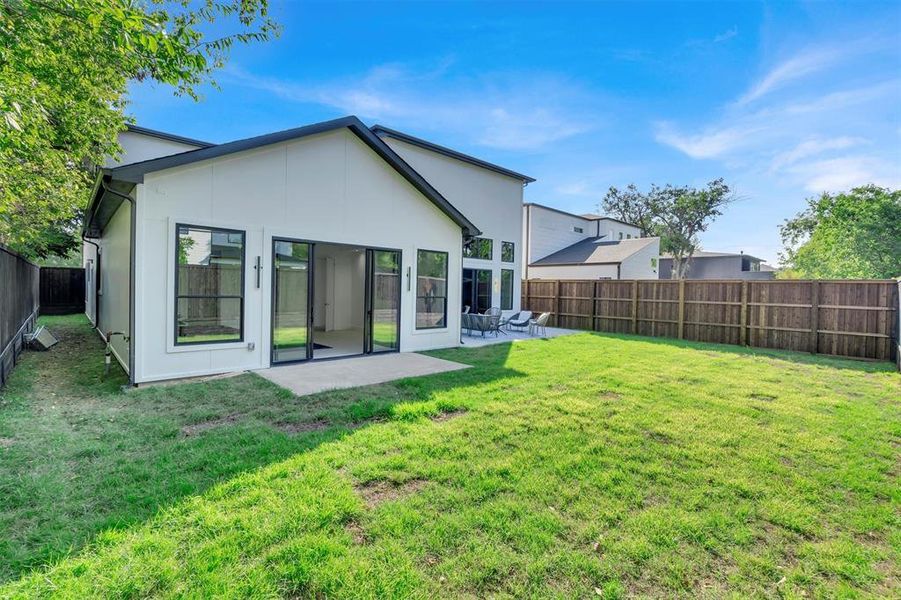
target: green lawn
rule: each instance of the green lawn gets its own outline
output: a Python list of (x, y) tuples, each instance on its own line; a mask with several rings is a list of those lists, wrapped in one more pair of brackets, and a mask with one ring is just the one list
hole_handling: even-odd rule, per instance
[(581, 335), (433, 354), (474, 365), (471, 369), (391, 384), (297, 398), (254, 375), (121, 392), (122, 373), (101, 384), (102, 348), (81, 317), (44, 320), (63, 341), (48, 353), (28, 353), (0, 398), (0, 579), (0, 597), (357, 597), (508, 596), (859, 597), (899, 595), (901, 543), (899, 474), (901, 438), (901, 378), (890, 366), (624, 336)]

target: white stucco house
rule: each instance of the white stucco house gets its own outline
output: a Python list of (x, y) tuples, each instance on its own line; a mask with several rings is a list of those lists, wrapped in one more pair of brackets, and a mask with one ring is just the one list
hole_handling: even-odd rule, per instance
[(534, 179), (389, 128), (367, 126), (354, 116), (340, 119), (218, 145), (137, 127), (120, 134), (124, 155), (106, 165), (98, 176), (84, 226), (84, 261), (88, 277), (86, 312), (129, 375), (131, 384), (268, 367), (287, 362), (457, 346), (460, 341), (460, 313), (466, 304), (474, 310), (496, 306), (508, 314), (519, 309), (523, 253), (520, 248), (523, 187)]
[(639, 226), (609, 217), (589, 214), (578, 215), (540, 204), (528, 203), (523, 205), (523, 222), (522, 245), (525, 251), (522, 276), (527, 279), (573, 280), (578, 279), (658, 279), (660, 238), (656, 237), (643, 237)]

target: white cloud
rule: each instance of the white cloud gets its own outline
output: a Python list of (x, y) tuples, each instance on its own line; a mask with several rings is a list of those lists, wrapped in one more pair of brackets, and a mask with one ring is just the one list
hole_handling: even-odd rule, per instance
[[(860, 82), (857, 63), (850, 62), (843, 71), (839, 63), (853, 55), (862, 60), (872, 60), (862, 56), (879, 48), (879, 44), (863, 43), (860, 48), (847, 49), (843, 46), (804, 51), (776, 66), (736, 101), (723, 105), (718, 116), (695, 128), (681, 126), (671, 121), (659, 121), (654, 124), (656, 141), (678, 150), (691, 158), (719, 160), (728, 168), (751, 174), (756, 178), (779, 179), (782, 183), (812, 191), (832, 191), (871, 182), (886, 185), (896, 181), (901, 170), (901, 156), (886, 138), (885, 124), (896, 121), (897, 99), (901, 93), (901, 81), (893, 70), (890, 78)], [(839, 87), (835, 82), (859, 81), (856, 86)], [(828, 80), (812, 75), (830, 68)], [(866, 154), (860, 154), (860, 146), (868, 146)]]
[(722, 157), (729, 154), (746, 143), (760, 128), (741, 126), (727, 126), (720, 129), (712, 128), (697, 134), (688, 134), (677, 131), (674, 125), (669, 122), (658, 122), (655, 126), (656, 132), (655, 137), (657, 141), (673, 147), (696, 159), (706, 159)]
[(762, 97), (770, 92), (791, 82), (813, 73), (826, 69), (843, 56), (839, 50), (831, 48), (821, 48), (800, 53), (774, 67), (759, 81), (738, 100), (738, 104), (746, 104)]
[(504, 73), (481, 77), (454, 78), (445, 76), (448, 64), (432, 70), (416, 71), (392, 63), (372, 68), (364, 76), (311, 84), (257, 76), (235, 67), (230, 68), (226, 74), (233, 82), (247, 87), (270, 92), (292, 102), (326, 105), (347, 113), (401, 127), (410, 127), (420, 130), (440, 130), (444, 133), (462, 137), (474, 144), (508, 150), (535, 150), (557, 141), (588, 131), (598, 123), (594, 117), (596, 100), (571, 81), (550, 75)]
[(781, 152), (774, 157), (771, 166), (771, 171), (776, 171), (794, 164), (803, 159), (821, 154), (828, 151), (845, 149), (867, 143), (866, 139), (858, 137), (843, 136), (829, 139), (818, 138), (810, 139), (800, 143), (789, 151)]
[(721, 43), (733, 38), (738, 35), (738, 30), (737, 26), (733, 26), (733, 27), (721, 33), (716, 35), (713, 39), (713, 43)]
[(896, 167), (877, 156), (846, 156), (822, 160), (811, 161), (792, 167), (791, 171), (797, 173), (805, 182), (805, 189), (813, 193), (828, 192), (835, 192), (870, 183), (882, 186), (897, 188), (901, 182), (901, 175)]

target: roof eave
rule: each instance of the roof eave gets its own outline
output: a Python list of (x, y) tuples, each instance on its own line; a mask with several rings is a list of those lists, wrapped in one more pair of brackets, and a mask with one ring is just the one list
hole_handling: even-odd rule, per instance
[(430, 150), (439, 154), (465, 162), (521, 181), (526, 184), (535, 182), (536, 179), (500, 166), (454, 150), (402, 132), (378, 124), (370, 128), (376, 135), (390, 137)]

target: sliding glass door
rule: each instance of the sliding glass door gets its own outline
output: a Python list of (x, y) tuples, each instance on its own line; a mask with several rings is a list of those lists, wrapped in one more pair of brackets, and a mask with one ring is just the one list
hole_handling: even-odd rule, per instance
[(468, 269), (463, 269), (462, 296), (462, 306), (469, 306), (472, 313), (484, 313), (491, 307), (492, 295), (492, 271), (487, 269)]
[(293, 362), (310, 358), (312, 349), (310, 300), (311, 284), (312, 245), (308, 243), (283, 240), (273, 240), (272, 317), (272, 363)]
[(365, 339), (366, 353), (398, 351), (399, 346), (400, 293), (401, 287), (401, 253), (396, 251), (369, 249), (367, 253), (366, 312), (365, 319), (366, 331)]

